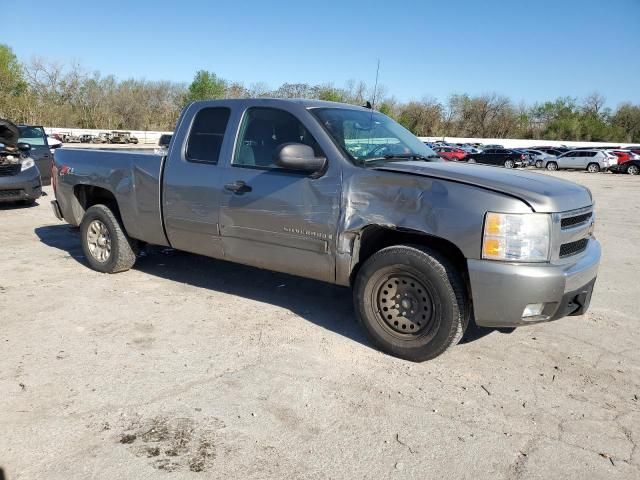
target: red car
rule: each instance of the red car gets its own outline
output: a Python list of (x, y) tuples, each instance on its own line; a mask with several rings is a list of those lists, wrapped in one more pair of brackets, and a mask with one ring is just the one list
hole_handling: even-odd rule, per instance
[(630, 160), (636, 160), (640, 159), (640, 157), (632, 150), (619, 150), (614, 150), (609, 151), (614, 154), (618, 157), (618, 164), (624, 163)]
[(441, 157), (446, 160), (453, 161), (461, 161), (466, 160), (468, 153), (461, 149), (453, 147), (444, 146), (434, 147), (434, 151)]

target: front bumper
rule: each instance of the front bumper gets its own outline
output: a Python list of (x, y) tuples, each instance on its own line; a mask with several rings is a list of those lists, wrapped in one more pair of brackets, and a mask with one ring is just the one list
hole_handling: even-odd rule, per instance
[(34, 200), (38, 198), (42, 195), (42, 188), (40, 176), (37, 168), (33, 167), (16, 175), (0, 177), (0, 202), (9, 202), (25, 200)]
[[(580, 315), (586, 312), (589, 305), (597, 274), (601, 253), (600, 243), (592, 237), (585, 251), (578, 256), (575, 262), (560, 265), (548, 264), (541, 265), (504, 263), (485, 260), (468, 260), (468, 266), (476, 325), (488, 327), (513, 327), (553, 320), (570, 315)], [(526, 305), (545, 303), (541, 316), (523, 319), (522, 315)]]

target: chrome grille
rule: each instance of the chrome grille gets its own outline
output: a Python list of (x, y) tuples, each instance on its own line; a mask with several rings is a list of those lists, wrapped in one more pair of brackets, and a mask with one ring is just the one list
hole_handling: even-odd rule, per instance
[(574, 255), (583, 251), (586, 249), (588, 242), (588, 238), (583, 239), (561, 245), (559, 254), (560, 258), (568, 257), (569, 256)]
[(567, 261), (573, 256), (584, 252), (588, 246), (589, 240), (592, 234), (593, 224), (595, 220), (595, 214), (592, 207), (587, 207), (579, 209), (560, 213), (553, 214), (552, 241), (552, 251), (551, 260), (560, 262)]
[(588, 212), (586, 213), (570, 217), (566, 217), (561, 219), (561, 225), (562, 229), (568, 228), (582, 224), (588, 221), (592, 216), (592, 212)]

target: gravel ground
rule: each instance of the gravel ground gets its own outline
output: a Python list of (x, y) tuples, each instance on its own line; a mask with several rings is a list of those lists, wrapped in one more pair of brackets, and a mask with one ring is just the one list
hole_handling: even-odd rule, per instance
[(355, 478), (568, 478), (585, 479), (640, 478), (640, 344), (638, 304), (640, 178), (621, 175), (558, 172), (554, 174), (590, 186), (597, 201), (597, 235), (603, 243), (603, 261), (589, 314), (519, 329), (510, 334), (478, 329), (443, 357), (417, 365), (374, 351), (354, 321), (350, 293), (346, 289), (164, 249), (153, 248), (131, 271), (115, 275), (101, 275), (85, 267), (77, 231), (56, 220), (50, 211), (51, 189), (36, 207), (0, 207), (0, 465), (8, 479), (131, 478), (240, 478), (244, 479)]

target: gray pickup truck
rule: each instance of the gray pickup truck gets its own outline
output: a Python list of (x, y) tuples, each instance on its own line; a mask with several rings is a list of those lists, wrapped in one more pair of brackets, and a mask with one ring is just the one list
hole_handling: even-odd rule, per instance
[(356, 314), (375, 344), (387, 353), (415, 361), (432, 359), (457, 343), (471, 320), (480, 326), (512, 327), (583, 314), (589, 305), (600, 259), (600, 246), (593, 236), (594, 204), (588, 188), (544, 175), (489, 166), (445, 162), (411, 133), (386, 116), (369, 109), (328, 102), (304, 100), (246, 99), (194, 102), (183, 111), (165, 156), (139, 153), (61, 149), (55, 156), (53, 183), (56, 199), (52, 206), (57, 217), (79, 227), (87, 263), (96, 271), (114, 273), (132, 268), (141, 245), (152, 244), (352, 287)]

